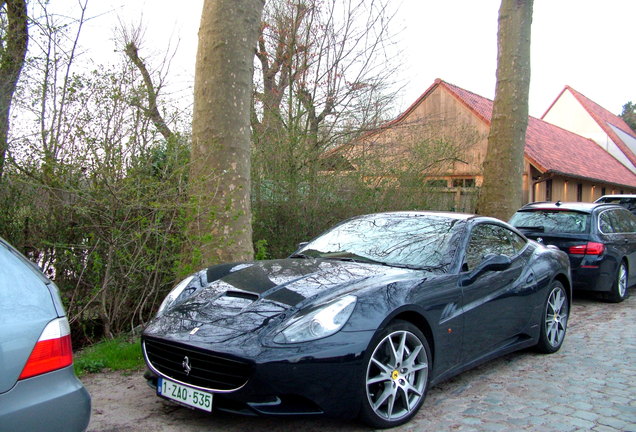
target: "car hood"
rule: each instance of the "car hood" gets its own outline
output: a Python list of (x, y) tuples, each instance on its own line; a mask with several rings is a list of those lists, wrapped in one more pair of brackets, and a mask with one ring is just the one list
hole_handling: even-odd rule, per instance
[(281, 322), (300, 309), (322, 303), (349, 292), (362, 290), (369, 287), (383, 286), (397, 280), (426, 277), (427, 272), (373, 264), (321, 259), (284, 259), (213, 267), (198, 274), (199, 278), (190, 284), (200, 285), (192, 295), (178, 304), (169, 308), (160, 316), (153, 320), (144, 333), (148, 336), (166, 337), (183, 340), (182, 335), (195, 336), (192, 332), (196, 327), (196, 338), (202, 337), (222, 340), (231, 334), (248, 332), (254, 333), (272, 324)]

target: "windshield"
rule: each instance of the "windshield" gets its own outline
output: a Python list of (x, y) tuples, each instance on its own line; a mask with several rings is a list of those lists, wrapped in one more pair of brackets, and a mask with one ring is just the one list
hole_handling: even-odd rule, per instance
[(590, 226), (589, 221), (590, 215), (586, 213), (562, 210), (536, 210), (534, 211), (520, 211), (514, 214), (509, 223), (519, 229), (527, 231), (535, 231), (549, 233), (585, 233), (589, 232)]
[(298, 251), (295, 255), (325, 258), (344, 259), (367, 262), (375, 262), (387, 265), (446, 271), (452, 260), (455, 251), (456, 235), (460, 230), (463, 221), (442, 216), (414, 214), (380, 214), (365, 216), (344, 222), (310, 242)]

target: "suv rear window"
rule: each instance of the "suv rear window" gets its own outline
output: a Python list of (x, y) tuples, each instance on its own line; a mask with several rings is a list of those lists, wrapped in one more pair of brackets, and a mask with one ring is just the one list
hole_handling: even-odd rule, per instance
[(515, 213), (509, 223), (521, 230), (528, 231), (551, 233), (588, 233), (590, 229), (590, 214), (573, 211), (561, 210), (526, 210)]

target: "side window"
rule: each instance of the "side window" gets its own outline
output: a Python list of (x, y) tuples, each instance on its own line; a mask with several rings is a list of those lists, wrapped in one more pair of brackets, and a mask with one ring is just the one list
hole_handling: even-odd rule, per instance
[(468, 271), (473, 270), (488, 254), (500, 254), (512, 257), (522, 250), (525, 245), (524, 239), (507, 229), (498, 225), (486, 224), (480, 224), (475, 227), (472, 232), (465, 256), (463, 270)]
[(599, 229), (602, 233), (607, 234), (614, 233), (614, 225), (612, 222), (610, 215), (610, 211), (605, 211), (600, 214), (599, 219)]
[(521, 252), (525, 247), (527, 243), (525, 239), (514, 232), (507, 230), (505, 230), (508, 234), (510, 238), (512, 247), (514, 251), (515, 255)]
[(632, 213), (625, 209), (615, 209), (617, 210), (612, 210), (614, 223), (614, 232), (621, 233), (627, 233), (636, 231), (635, 227), (636, 223), (636, 218)]

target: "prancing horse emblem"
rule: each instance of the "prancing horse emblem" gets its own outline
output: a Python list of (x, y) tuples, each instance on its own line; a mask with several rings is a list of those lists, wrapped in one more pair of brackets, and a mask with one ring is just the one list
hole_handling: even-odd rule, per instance
[(190, 360), (186, 355), (183, 360), (182, 365), (187, 376), (190, 372), (192, 368), (191, 367)]

